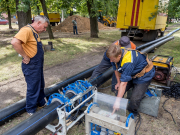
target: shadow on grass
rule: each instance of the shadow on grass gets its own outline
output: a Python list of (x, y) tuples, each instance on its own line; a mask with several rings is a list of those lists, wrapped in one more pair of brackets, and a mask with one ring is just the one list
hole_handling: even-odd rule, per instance
[[(5, 90), (7, 91), (2, 91), (4, 92), (0, 91), (0, 95), (1, 103), (3, 105), (7, 105), (11, 103), (15, 100), (20, 97), (20, 91), (16, 91), (15, 88), (16, 87), (11, 87), (7, 89)], [(2, 107), (1, 105), (0, 108), (1, 109), (3, 109), (5, 106)]]
[[(16, 61), (20, 61), (23, 59), (19, 57), (18, 56), (17, 51), (16, 53), (15, 51), (11, 53), (2, 58), (0, 58), (0, 63), (1, 65), (5, 64), (9, 62), (13, 62), (12, 63)], [(12, 66), (13, 66), (13, 65), (12, 64)]]

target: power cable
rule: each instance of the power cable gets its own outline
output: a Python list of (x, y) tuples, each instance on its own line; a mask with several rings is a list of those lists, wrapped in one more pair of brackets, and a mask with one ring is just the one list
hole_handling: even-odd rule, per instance
[[(135, 127), (135, 135), (136, 135), (141, 125), (141, 115), (139, 114), (139, 112), (137, 112), (137, 113), (139, 117), (138, 117), (138, 120), (136, 124), (136, 127)], [(139, 127), (137, 128), (139, 122)], [(136, 129), (137, 128), (137, 129)]]
[(172, 97), (173, 98), (175, 98), (175, 100), (179, 100), (180, 98), (180, 83), (177, 83), (173, 85), (169, 88), (163, 88), (164, 90), (162, 92), (164, 96), (165, 94), (165, 97), (169, 98), (165, 100), (162, 107), (163, 107), (164, 110), (170, 114), (175, 124), (176, 124), (176, 123), (173, 116), (169, 111), (164, 108), (165, 103)]
[(170, 114), (175, 124), (176, 124), (176, 123), (173, 116), (169, 111), (164, 108), (164, 106), (166, 102), (167, 101), (171, 98), (168, 98), (168, 100), (167, 98), (163, 104), (163, 106), (162, 106), (164, 110)]

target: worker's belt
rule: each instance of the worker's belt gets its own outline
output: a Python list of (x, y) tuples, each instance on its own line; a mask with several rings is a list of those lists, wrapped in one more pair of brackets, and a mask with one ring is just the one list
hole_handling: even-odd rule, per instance
[[(145, 68), (143, 70), (132, 77), (133, 79), (143, 77), (141, 76), (145, 76), (143, 75), (148, 72), (153, 68), (153, 64), (151, 60), (148, 59), (148, 53), (146, 56), (146, 60), (148, 64), (147, 63), (147, 67), (146, 65)], [(126, 48), (125, 50), (124, 48), (124, 52), (122, 56), (123, 58), (127, 52), (128, 51), (129, 51), (133, 50), (138, 52), (142, 54), (144, 54), (140, 52), (140, 51), (128, 48)], [(116, 67), (117, 69), (117, 65), (116, 63)]]

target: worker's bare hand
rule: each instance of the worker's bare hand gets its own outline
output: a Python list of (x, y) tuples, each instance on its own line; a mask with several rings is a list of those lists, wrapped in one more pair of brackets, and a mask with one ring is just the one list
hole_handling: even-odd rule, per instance
[(115, 86), (115, 88), (117, 91), (120, 85), (120, 83), (117, 83)]
[(113, 110), (112, 114), (114, 114), (116, 110), (118, 110), (120, 108), (120, 104), (121, 98), (119, 97), (117, 97), (113, 106)]
[(119, 101), (115, 101), (113, 108), (113, 110), (112, 114), (116, 113), (114, 112), (117, 111), (120, 107), (120, 102)]
[(30, 61), (30, 59), (27, 55), (25, 58), (24, 56), (22, 61), (24, 64), (28, 64)]

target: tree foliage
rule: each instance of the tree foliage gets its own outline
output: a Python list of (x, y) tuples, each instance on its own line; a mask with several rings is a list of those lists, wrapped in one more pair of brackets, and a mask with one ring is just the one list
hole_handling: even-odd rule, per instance
[(7, 12), (7, 6), (9, 6), (11, 13), (15, 13), (16, 11), (15, 5), (15, 1), (9, 0), (8, 2), (5, 0), (0, 0), (1, 5), (0, 6), (0, 13)]
[(8, 14), (9, 28), (10, 29), (12, 29), (11, 22), (11, 14), (15, 13), (16, 11), (15, 5), (15, 1), (7, 0), (0, 0), (1, 4), (0, 7), (0, 16), (2, 12), (3, 14), (3, 12)]
[(168, 8), (168, 16), (171, 18), (179, 18), (180, 16), (180, 0), (170, 0)]

